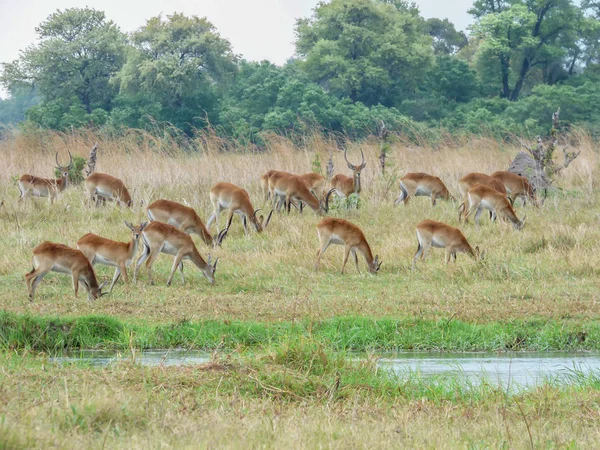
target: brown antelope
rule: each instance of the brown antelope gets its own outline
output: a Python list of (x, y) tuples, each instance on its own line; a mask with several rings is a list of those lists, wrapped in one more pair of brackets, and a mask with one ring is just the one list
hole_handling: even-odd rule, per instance
[(533, 188), (533, 187), (526, 178), (518, 174), (507, 171), (497, 171), (492, 174), (491, 177), (498, 180), (503, 183), (507, 193), (507, 195), (513, 204), (515, 200), (520, 196), (523, 200), (523, 205), (525, 205), (527, 199), (531, 200), (535, 206), (539, 206), (539, 201)]
[[(470, 173), (459, 179), (459, 184), (463, 200), (458, 209), (459, 217), (458, 215), (459, 223), (462, 219), (462, 215), (467, 211), (468, 197), (468, 190), (478, 184), (490, 187), (503, 194), (506, 195), (506, 190), (503, 183), (496, 179), (484, 173)], [(493, 222), (496, 218), (494, 213), (490, 212), (490, 216)]]
[(424, 173), (409, 173), (400, 179), (400, 187), (401, 193), (394, 203), (397, 207), (401, 201), (406, 205), (412, 196), (427, 196), (431, 198), (432, 205), (435, 206), (437, 197), (447, 201), (452, 198), (446, 187), (440, 178)]
[(319, 270), (320, 259), (330, 244), (337, 244), (345, 246), (345, 250), (341, 273), (343, 274), (350, 253), (352, 253), (357, 270), (360, 274), (357, 251), (362, 253), (366, 261), (370, 273), (375, 274), (379, 271), (381, 264), (377, 255), (373, 257), (371, 249), (361, 229), (357, 226), (347, 220), (335, 218), (326, 218), (317, 223), (317, 231), (320, 243), (320, 248), (317, 253), (317, 259), (315, 263), (315, 270)]
[(132, 207), (132, 199), (127, 189), (122, 181), (117, 178), (107, 174), (95, 172), (88, 176), (85, 180), (85, 188), (92, 201), (95, 201), (96, 206), (107, 200), (115, 200), (119, 205), (122, 203), (129, 207)]
[(364, 154), (361, 148), (361, 158), (362, 160), (360, 165), (355, 165), (348, 161), (346, 149), (344, 152), (344, 156), (349, 168), (353, 173), (352, 178), (342, 174), (338, 174), (333, 177), (330, 182), (330, 187), (335, 190), (337, 196), (344, 198), (348, 197), (353, 193), (359, 194), (361, 191), (361, 171), (365, 168), (366, 164), (364, 160)]
[(46, 274), (51, 271), (62, 273), (71, 274), (73, 282), (73, 286), (76, 298), (78, 294), (79, 282), (81, 282), (87, 292), (89, 300), (94, 300), (105, 294), (101, 291), (108, 281), (106, 281), (99, 285), (92, 267), (88, 260), (81, 251), (60, 244), (49, 242), (44, 242), (33, 249), (33, 260), (32, 258), (33, 269), (25, 275), (29, 296), (29, 300), (33, 301), (35, 290)]
[(56, 160), (57, 168), (61, 173), (61, 177), (57, 179), (48, 179), (26, 174), (22, 175), (18, 181), (18, 185), (20, 192), (20, 196), (19, 201), (23, 201), (30, 195), (37, 197), (48, 197), (50, 202), (52, 203), (57, 195), (59, 193), (66, 189), (68, 185), (69, 175), (69, 171), (72, 166), (72, 156), (69, 150), (69, 162), (67, 166), (62, 166), (58, 160), (58, 151), (56, 154)]
[(191, 260), (203, 274), (211, 284), (214, 283), (214, 275), (218, 261), (218, 257), (213, 264), (210, 255), (207, 262), (201, 256), (193, 242), (191, 236), (171, 225), (156, 221), (146, 226), (142, 232), (142, 239), (144, 246), (143, 252), (136, 264), (134, 275), (134, 283), (136, 282), (138, 271), (141, 265), (145, 260), (148, 271), (149, 284), (154, 285), (152, 274), (152, 265), (160, 253), (164, 253), (175, 256), (174, 263), (167, 281), (167, 286), (170, 286), (175, 270), (179, 267), (181, 276), (182, 284), (185, 284), (183, 269), (183, 259)]
[(247, 191), (233, 184), (224, 182), (219, 182), (212, 187), (210, 191), (210, 197), (213, 208), (213, 212), (206, 223), (209, 230), (211, 225), (215, 220), (217, 228), (217, 232), (219, 232), (218, 223), (218, 217), (221, 211), (225, 209), (229, 210), (226, 229), (227, 231), (231, 225), (233, 219), (233, 215), (237, 214), (241, 216), (246, 235), (248, 232), (247, 221), (251, 222), (256, 232), (260, 233), (265, 229), (270, 221), (273, 211), (272, 209), (265, 222), (264, 216), (257, 217), (257, 213), (260, 209), (254, 210)]
[(196, 234), (208, 245), (219, 246), (227, 233), (226, 229), (215, 237), (212, 236), (202, 220), (193, 208), (189, 207), (177, 202), (168, 200), (161, 199), (154, 202), (148, 206), (147, 213), (150, 221), (158, 221), (172, 225), (182, 230), (188, 234)]
[(271, 193), (269, 189), (269, 179), (273, 174), (278, 173), (286, 173), (288, 172), (284, 172), (275, 170), (270, 170), (261, 176), (261, 185), (264, 196), (264, 198), (265, 202), (269, 200), (271, 196)]
[(526, 217), (524, 215), (523, 219), (519, 220), (508, 198), (503, 194), (490, 187), (481, 184), (475, 186), (468, 191), (467, 212), (463, 218), (466, 223), (471, 214), (475, 211), (475, 220), (476, 228), (479, 229), (479, 219), (483, 209), (487, 209), (497, 215), (501, 216), (512, 222), (515, 229), (520, 230), (524, 227)]
[(335, 191), (332, 188), (326, 195), (323, 203), (308, 187), (303, 178), (297, 175), (289, 174), (274, 174), (269, 179), (269, 188), (272, 192), (274, 204), (278, 201), (277, 208), (279, 212), (282, 205), (290, 212), (293, 201), (302, 202), (310, 207), (318, 216), (328, 212), (330, 195)]
[(77, 247), (89, 261), (91, 265), (100, 264), (116, 267), (115, 273), (109, 289), (110, 293), (115, 285), (122, 273), (125, 283), (129, 282), (126, 269), (133, 261), (137, 253), (139, 239), (143, 230), (148, 224), (148, 222), (144, 222), (138, 226), (135, 226), (125, 220), (125, 224), (132, 232), (132, 238), (130, 242), (120, 242), (104, 238), (95, 234), (89, 233), (80, 238), (77, 243)]
[[(301, 175), (300, 176), (305, 182), (310, 191), (316, 195), (318, 199), (322, 199), (326, 194), (326, 179), (321, 175), (317, 173), (313, 172), (309, 172)], [(300, 202), (300, 212), (302, 212), (304, 203)]]
[(456, 254), (460, 251), (471, 256), (476, 260), (483, 259), (485, 252), (480, 253), (479, 248), (473, 249), (460, 230), (444, 223), (431, 220), (423, 220), (417, 225), (416, 230), (418, 245), (418, 249), (414, 256), (412, 268), (415, 269), (416, 261), (420, 258), (424, 260), (428, 251), (432, 246), (438, 248), (445, 248), (446, 252), (445, 259), (447, 264), (452, 257), (456, 262)]

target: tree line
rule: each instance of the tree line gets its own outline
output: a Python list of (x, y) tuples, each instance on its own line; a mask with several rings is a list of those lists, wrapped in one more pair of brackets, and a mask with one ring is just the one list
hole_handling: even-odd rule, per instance
[(342, 133), (359, 138), (376, 132), (382, 120), (390, 130), (442, 128), (452, 131), (489, 132), (500, 135), (541, 133), (553, 111), (560, 105), (563, 120), (597, 133), (600, 122), (600, 2), (592, 0), (476, 0), (469, 11), (475, 20), (467, 36), (446, 19), (423, 19), (415, 5), (402, 0), (335, 0), (318, 4), (310, 17), (296, 20), (295, 54), (281, 67), (266, 61), (247, 61), (234, 53), (230, 44), (206, 18), (181, 14), (153, 17), (132, 34), (126, 34), (101, 11), (89, 8), (73, 8), (55, 12), (36, 28), (38, 41), (22, 51), (18, 60), (2, 64), (0, 80), (10, 97), (0, 101), (0, 123), (61, 130), (93, 126), (117, 131), (125, 127), (152, 129), (158, 123), (167, 123), (188, 134), (208, 127), (229, 138), (256, 144), (264, 132), (301, 133), (308, 128)]

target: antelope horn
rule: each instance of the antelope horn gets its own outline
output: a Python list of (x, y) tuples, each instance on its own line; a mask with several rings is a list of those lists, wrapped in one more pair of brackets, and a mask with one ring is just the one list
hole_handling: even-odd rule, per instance
[(256, 209), (254, 212), (253, 217), (256, 217), (256, 214), (262, 209), (258, 208), (260, 209)]
[(336, 189), (334, 188), (327, 193), (325, 200), (325, 211), (328, 212), (329, 206), (329, 198), (334, 191), (335, 193)]
[(61, 166), (58, 159), (58, 152), (57, 150), (55, 157), (57, 166), (60, 167), (61, 167)]
[(351, 165), (350, 161), (347, 158), (347, 149), (344, 149), (344, 157), (347, 163)]
[(365, 163), (364, 154), (362, 149), (360, 149), (361, 153), (361, 160), (362, 158), (361, 166), (364, 166)]
[(70, 150), (68, 151), (69, 155), (69, 163), (67, 167), (67, 168), (71, 168), (72, 166), (72, 156)]

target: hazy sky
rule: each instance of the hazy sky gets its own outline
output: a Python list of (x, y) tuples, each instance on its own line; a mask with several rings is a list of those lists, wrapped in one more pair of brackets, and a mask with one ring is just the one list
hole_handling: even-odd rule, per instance
[[(117, 23), (124, 32), (132, 31), (144, 24), (146, 19), (161, 14), (167, 15), (177, 11), (188, 15), (206, 16), (216, 27), (222, 36), (228, 39), (232, 44), (234, 52), (249, 60), (258, 60), (267, 59), (280, 65), (294, 53), (293, 43), (294, 37), (293, 29), (296, 18), (309, 16), (318, 1), (313, 0), (131, 0), (0, 0), (0, 62), (9, 62), (17, 58), (20, 50), (36, 41), (35, 27), (58, 9), (87, 6), (105, 11), (108, 18)], [(470, 22), (470, 18), (466, 12), (474, 0), (415, 0), (425, 18), (433, 17), (448, 18), (460, 29), (464, 29)]]

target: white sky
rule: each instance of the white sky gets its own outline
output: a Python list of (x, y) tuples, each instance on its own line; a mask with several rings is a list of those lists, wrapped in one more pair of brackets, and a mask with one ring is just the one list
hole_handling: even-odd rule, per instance
[[(0, 62), (9, 62), (17, 58), (20, 50), (36, 41), (35, 27), (58, 9), (86, 6), (105, 11), (108, 18), (118, 24), (123, 31), (133, 31), (144, 24), (147, 19), (162, 13), (166, 15), (175, 12), (206, 17), (215, 25), (220, 34), (231, 42), (234, 52), (249, 60), (260, 60), (267, 59), (277, 64), (283, 64), (294, 52), (293, 40), (295, 19), (309, 16), (319, 0), (98, 0), (0, 0)], [(474, 0), (415, 0), (425, 18), (433, 17), (448, 18), (459, 29), (464, 29), (471, 21), (466, 11), (472, 4)], [(0, 96), (4, 96), (4, 92), (0, 89)]]

